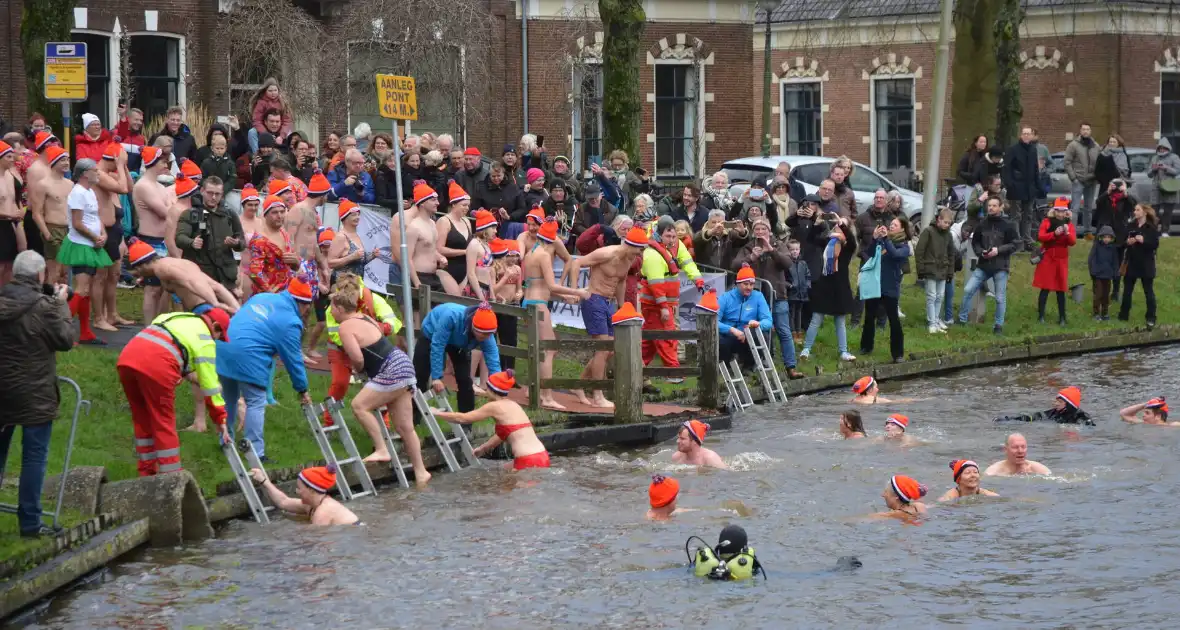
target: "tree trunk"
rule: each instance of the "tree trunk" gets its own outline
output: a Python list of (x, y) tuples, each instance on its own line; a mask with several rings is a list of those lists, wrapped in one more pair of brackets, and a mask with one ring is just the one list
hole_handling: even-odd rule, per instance
[(25, 67), (27, 71), (27, 114), (36, 111), (45, 115), (47, 124), (58, 133), (63, 133), (59, 104), (47, 101), (44, 97), (44, 49), (47, 42), (68, 42), (72, 40), (71, 29), (75, 0), (23, 0), (20, 37)]
[(604, 127), (603, 156), (616, 148), (626, 151), (633, 165), (638, 165), (640, 142), (639, 134), (642, 111), (642, 104), (639, 77), (640, 65), (640, 46), (645, 27), (646, 17), (642, 0), (598, 0), (599, 14), (604, 30), (603, 55), (603, 109)]
[(1021, 100), (1020, 74), (1022, 67), (1020, 56), (1020, 27), (1024, 18), (1024, 12), (1021, 6), (1021, 0), (1004, 0), (994, 3), (999, 5), (997, 18), (994, 23), (995, 55), (997, 74), (996, 141), (999, 146), (1006, 147), (1015, 142), (1019, 137), (1019, 128), (1023, 113)]
[(979, 134), (987, 135), (989, 143), (994, 143), (995, 115), (997, 104), (997, 69), (994, 63), (995, 38), (991, 27), (997, 19), (999, 3), (994, 0), (958, 0), (955, 7), (954, 20), (955, 33), (952, 72), (952, 118), (954, 126), (954, 144), (950, 147), (953, 156), (952, 165), (957, 164), (958, 152), (966, 150)]

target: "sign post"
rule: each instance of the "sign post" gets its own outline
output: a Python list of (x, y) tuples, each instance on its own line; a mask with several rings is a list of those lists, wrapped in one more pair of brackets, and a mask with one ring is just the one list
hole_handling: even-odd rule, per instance
[[(392, 134), (396, 164), (401, 164), (401, 153), (398, 126), (398, 120), (418, 120), (415, 79), (411, 77), (376, 74), (376, 85), (380, 116), (392, 120)], [(406, 336), (407, 346), (411, 358), (414, 353), (413, 314), (411, 293), (410, 269), (406, 239), (405, 213), (403, 211), (399, 223), (400, 242), (399, 265), (401, 273), (403, 325), (408, 332)], [(404, 198), (402, 177), (395, 177), (397, 197), (400, 203)]]
[(45, 44), (44, 67), (44, 96), (46, 100), (60, 102), (62, 108), (63, 128), (61, 138), (63, 148), (69, 151), (70, 131), (70, 103), (87, 101), (88, 95), (88, 87), (87, 44), (79, 42), (49, 42)]

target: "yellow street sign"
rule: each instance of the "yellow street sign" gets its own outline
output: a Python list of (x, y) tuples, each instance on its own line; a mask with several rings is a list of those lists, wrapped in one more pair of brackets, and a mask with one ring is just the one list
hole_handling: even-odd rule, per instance
[(85, 101), (88, 95), (87, 88), (87, 47), (85, 43), (63, 42), (50, 42), (45, 45), (44, 76), (44, 95), (47, 100), (58, 101)]
[(418, 120), (415, 79), (411, 77), (392, 75), (376, 74), (376, 84), (380, 116), (385, 118), (414, 121)]

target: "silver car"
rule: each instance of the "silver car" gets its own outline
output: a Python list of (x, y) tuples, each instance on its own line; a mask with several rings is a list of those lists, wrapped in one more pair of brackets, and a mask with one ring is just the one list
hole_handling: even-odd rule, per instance
[[(1148, 170), (1152, 157), (1155, 153), (1153, 149), (1139, 148), (1126, 148), (1131, 172), (1131, 181), (1130, 194), (1136, 199), (1145, 203), (1150, 200), (1151, 186)], [(1070, 181), (1064, 170), (1064, 152), (1050, 154), (1050, 166), (1051, 189), (1048, 195), (1048, 204), (1052, 204), (1056, 198), (1070, 195)]]
[[(761, 177), (771, 180), (778, 163), (786, 161), (792, 166), (791, 178), (800, 183), (807, 194), (817, 194), (818, 187), (828, 175), (835, 158), (797, 155), (741, 158), (724, 163), (720, 170), (728, 175), (731, 184), (730, 193), (735, 199), (740, 198), (754, 178)], [(855, 168), (847, 183), (853, 189), (857, 203), (858, 211), (865, 212), (871, 207), (876, 190), (897, 191), (901, 194), (903, 207), (907, 216), (916, 221), (921, 217), (923, 199), (921, 194), (898, 186), (876, 171), (862, 163), (854, 162)]]

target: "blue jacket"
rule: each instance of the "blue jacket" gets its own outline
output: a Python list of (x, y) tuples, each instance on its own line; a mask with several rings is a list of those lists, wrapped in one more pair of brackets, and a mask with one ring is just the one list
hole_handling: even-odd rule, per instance
[(328, 173), (327, 177), (331, 188), (330, 200), (337, 201), (343, 199), (348, 199), (356, 203), (375, 204), (375, 191), (373, 179), (367, 172), (362, 171), (358, 178), (362, 186), (362, 190), (358, 192), (357, 188), (344, 183), (348, 176), (344, 164)]
[(882, 247), (882, 251), (880, 275), (880, 288), (882, 297), (899, 298), (903, 274), (903, 268), (905, 263), (911, 255), (911, 249), (908, 242), (896, 246), (891, 239), (887, 237), (878, 240), (877, 244)]
[(769, 335), (773, 328), (772, 313), (763, 294), (756, 290), (748, 297), (743, 297), (738, 287), (734, 287), (722, 295), (719, 299), (718, 327), (721, 334), (729, 334), (732, 327), (744, 328), (749, 321), (758, 320), (765, 336)]
[(308, 391), (308, 381), (302, 357), (301, 340), (304, 326), (296, 302), (286, 291), (279, 293), (262, 293), (252, 296), (231, 319), (228, 333), (230, 342), (218, 343), (216, 365), (218, 375), (265, 388), (270, 382), (270, 375), (275, 363), (274, 358), (276, 354), (282, 359), (296, 392), (301, 393)]
[(473, 316), (477, 307), (466, 307), (459, 304), (446, 303), (434, 306), (422, 323), (421, 329), (422, 334), (431, 341), (431, 380), (438, 380), (443, 377), (445, 349), (451, 347), (467, 350), (478, 348), (482, 351), (490, 375), (501, 371), (497, 342), (494, 334), (481, 342), (476, 340), (471, 332)]

